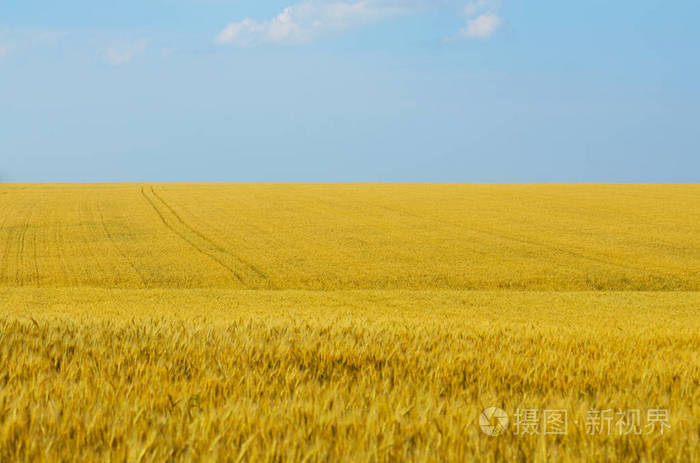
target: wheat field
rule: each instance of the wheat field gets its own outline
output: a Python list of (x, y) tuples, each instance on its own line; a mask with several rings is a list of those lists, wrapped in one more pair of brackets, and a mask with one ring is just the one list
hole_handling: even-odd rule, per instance
[[(582, 461), (700, 461), (700, 185), (238, 184), (0, 184), (0, 461)], [(483, 432), (482, 411), (494, 405), (509, 414), (509, 426), (497, 437)], [(544, 433), (546, 410), (566, 414), (566, 433)], [(640, 432), (626, 432), (633, 419), (617, 420), (618, 411), (640, 411)], [(526, 434), (522, 410), (539, 411), (534, 427)], [(617, 418), (611, 421), (594, 421), (607, 410)], [(654, 422), (652, 413), (665, 411), (664, 420)]]

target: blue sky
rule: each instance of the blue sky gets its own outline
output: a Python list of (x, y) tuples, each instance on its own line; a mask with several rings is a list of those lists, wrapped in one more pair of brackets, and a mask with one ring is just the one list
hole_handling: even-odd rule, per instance
[(258, 2), (242, 0), (65, 1), (10, 0), (0, 4), (0, 181), (418, 181), (515, 182), (565, 181), (700, 182), (700, 30), (700, 1), (588, 1), (582, 2), (495, 0), (299, 0)]

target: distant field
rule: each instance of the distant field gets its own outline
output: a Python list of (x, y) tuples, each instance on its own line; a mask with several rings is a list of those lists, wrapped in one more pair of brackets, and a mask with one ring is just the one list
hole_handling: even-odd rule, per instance
[(402, 185), (168, 184), (140, 185), (0, 185), (0, 237), (2, 260), (0, 286), (147, 288), (355, 289), (487, 289), (570, 290), (700, 290), (700, 185)]
[[(700, 461), (700, 185), (395, 185), (210, 184), (4, 185), (0, 185), (0, 461), (171, 461), (450, 461), (481, 460)], [(669, 410), (668, 430), (620, 435), (616, 432), (589, 433), (589, 410), (641, 410), (644, 427), (649, 409)], [(569, 416), (566, 435), (514, 435), (516, 409), (565, 410)], [(494, 405), (510, 414), (511, 425), (502, 436), (489, 437), (480, 430), (479, 413)]]

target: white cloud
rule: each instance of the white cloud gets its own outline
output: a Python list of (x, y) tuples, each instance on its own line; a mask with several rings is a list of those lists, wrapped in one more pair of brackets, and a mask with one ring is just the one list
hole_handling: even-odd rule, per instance
[(484, 13), (468, 21), (466, 27), (460, 31), (460, 36), (468, 38), (488, 38), (495, 34), (502, 24), (502, 20), (498, 15), (491, 13)]
[(57, 46), (67, 35), (65, 31), (54, 29), (15, 28), (13, 29), (0, 29), (0, 57), (7, 55), (16, 51), (23, 54), (34, 49)]
[(144, 52), (149, 41), (145, 39), (139, 39), (131, 42), (115, 45), (103, 51), (103, 58), (110, 64), (114, 66), (125, 64), (131, 61), (135, 56)]
[(494, 7), (494, 0), (472, 0), (466, 5), (464, 9), (464, 13), (469, 16), (472, 16), (485, 10), (490, 9)]
[[(331, 32), (344, 30), (391, 17), (428, 10), (435, 10), (454, 7), (457, 0), (303, 0), (287, 7), (274, 17), (266, 20), (258, 20), (250, 18), (228, 23), (215, 37), (214, 41), (219, 44), (233, 44), (244, 46), (263, 43), (284, 44), (298, 44), (308, 42), (324, 34)], [(458, 33), (447, 40), (469, 38), (489, 38), (499, 29), (503, 22), (499, 14), (501, 0), (470, 0), (462, 9), (467, 18), (467, 25)]]
[(457, 35), (450, 38), (447, 40), (462, 39), (486, 39), (494, 35), (502, 25), (503, 21), (499, 13), (501, 2), (500, 0), (470, 0), (464, 8), (464, 13), (467, 17), (467, 22)]
[(68, 33), (64, 30), (46, 29), (36, 29), (28, 31), (28, 36), (33, 45), (38, 46), (47, 46), (52, 47), (57, 45), (68, 37)]
[(389, 0), (363, 0), (347, 2), (338, 1), (326, 2), (319, 0), (306, 0), (300, 3), (287, 7), (272, 19), (261, 21), (248, 18), (238, 22), (231, 22), (216, 36), (215, 41), (220, 44), (234, 43), (240, 45), (248, 45), (256, 43), (286, 43), (291, 44), (307, 42), (326, 32), (342, 30), (388, 17), (400, 15), (414, 10), (422, 3), (418, 0), (411, 1)]
[(13, 44), (14, 41), (13, 38), (8, 31), (5, 30), (0, 27), (0, 59), (8, 55), (13, 51), (15, 47)]

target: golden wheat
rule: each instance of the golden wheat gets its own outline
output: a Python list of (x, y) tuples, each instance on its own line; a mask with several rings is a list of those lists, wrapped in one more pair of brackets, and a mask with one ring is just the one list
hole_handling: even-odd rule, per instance
[[(0, 461), (457, 461), (700, 460), (700, 187), (693, 185), (241, 185), (131, 184), (127, 185), (2, 185), (0, 196)], [(641, 433), (589, 432), (590, 410), (669, 410), (668, 429)], [(517, 409), (566, 410), (569, 427), (564, 435), (515, 435)], [(498, 405), (510, 415), (511, 425), (502, 436), (488, 437), (478, 426), (482, 409)]]

